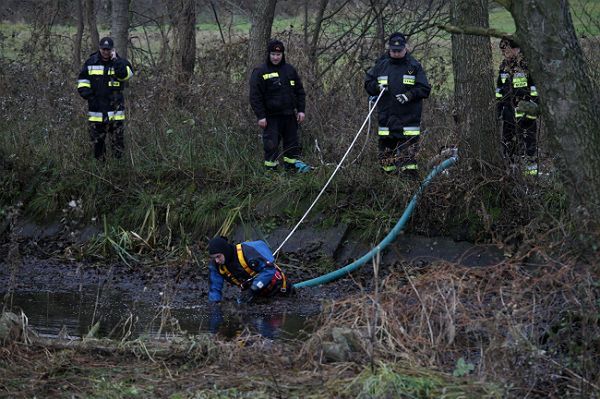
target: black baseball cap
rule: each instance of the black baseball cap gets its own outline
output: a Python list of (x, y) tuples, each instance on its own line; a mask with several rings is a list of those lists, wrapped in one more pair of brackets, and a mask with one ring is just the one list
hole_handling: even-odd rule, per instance
[(102, 49), (113, 49), (114, 47), (114, 43), (112, 38), (108, 37), (105, 37), (100, 40), (99, 47)]
[(406, 38), (404, 34), (397, 32), (391, 34), (389, 40), (388, 45), (390, 50), (396, 50), (400, 51), (404, 49), (406, 46)]

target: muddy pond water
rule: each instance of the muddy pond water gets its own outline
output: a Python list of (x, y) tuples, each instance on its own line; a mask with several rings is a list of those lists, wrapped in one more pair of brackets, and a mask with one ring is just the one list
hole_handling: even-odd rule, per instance
[(234, 303), (229, 303), (216, 307), (211, 307), (204, 303), (173, 304), (151, 303), (134, 300), (131, 293), (117, 289), (101, 290), (96, 286), (82, 286), (80, 290), (53, 292), (48, 291), (0, 293), (3, 307), (19, 314), (21, 310), (27, 317), (29, 326), (41, 336), (52, 337), (57, 336), (79, 338), (84, 337), (94, 328), (96, 337), (107, 337), (117, 339), (125, 337), (135, 338), (141, 336), (160, 338), (189, 334), (213, 333), (232, 338), (246, 331), (255, 334), (274, 339), (302, 339), (310, 327), (309, 322), (314, 315), (292, 312), (288, 309), (279, 313), (275, 307), (266, 307), (239, 306)]

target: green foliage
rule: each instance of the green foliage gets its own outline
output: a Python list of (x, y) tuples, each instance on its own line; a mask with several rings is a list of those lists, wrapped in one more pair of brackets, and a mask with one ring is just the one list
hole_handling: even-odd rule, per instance
[(104, 377), (97, 378), (94, 384), (90, 398), (114, 399), (135, 398), (140, 398), (147, 397), (154, 391), (153, 387), (147, 385), (142, 388), (138, 386), (132, 381), (120, 381), (116, 379), (112, 379), (110, 380)]
[(463, 398), (467, 397), (490, 398), (497, 398), (502, 397), (494, 385), (482, 386), (475, 383), (471, 384), (454, 381), (449, 377), (440, 373), (413, 368), (400, 371), (396, 370), (393, 365), (382, 363), (375, 370), (367, 369), (363, 370), (355, 380), (349, 385), (347, 390), (358, 398), (386, 398), (391, 397), (418, 398), (422, 399), (443, 397), (448, 398)]
[(453, 372), (453, 376), (458, 377), (462, 377), (467, 375), (471, 373), (475, 368), (474, 364), (466, 362), (463, 357), (462, 357), (457, 360), (456, 366)]

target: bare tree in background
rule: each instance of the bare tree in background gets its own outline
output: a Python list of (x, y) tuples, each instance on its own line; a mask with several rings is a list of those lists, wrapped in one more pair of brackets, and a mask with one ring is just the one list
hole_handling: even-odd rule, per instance
[(190, 79), (194, 72), (196, 51), (196, 38), (195, 33), (196, 15), (195, 0), (170, 0), (168, 4), (169, 12), (174, 29), (174, 62), (176, 70), (180, 71), (180, 76), (182, 80), (186, 81)]
[(536, 79), (545, 127), (549, 137), (552, 151), (559, 156), (558, 163), (563, 183), (567, 187), (573, 213), (578, 220), (585, 222), (593, 221), (598, 227), (600, 215), (600, 119), (598, 115), (600, 96), (597, 84), (592, 80), (573, 26), (568, 0), (547, 0), (543, 2), (532, 0), (508, 1), (510, 0), (497, 1), (509, 10), (515, 21), (516, 27), (516, 37), (529, 63), (530, 70)]
[(86, 18), (90, 41), (89, 46), (89, 52), (93, 52), (97, 49), (100, 39), (97, 26), (96, 18), (96, 14), (94, 0), (85, 0), (85, 16)]
[(111, 32), (116, 48), (120, 56), (127, 58), (128, 52), (129, 14), (129, 10), (130, 0), (112, 0), (112, 12), (111, 19), (112, 23)]
[(251, 16), (251, 27), (249, 36), (248, 55), (248, 71), (251, 72), (254, 67), (264, 61), (265, 57), (266, 46), (270, 38), (277, 0), (257, 0), (253, 6)]
[(81, 63), (81, 52), (82, 42), (84, 27), (84, 16), (82, 0), (75, 0), (76, 18), (76, 32), (73, 38), (73, 60), (74, 70), (79, 70)]
[[(458, 34), (452, 34), (452, 61), (454, 74), (455, 94), (455, 109), (458, 133), (461, 143), (461, 156), (470, 161), (486, 162), (499, 163), (500, 141), (494, 116), (494, 97), (491, 43), (489, 37)], [(451, 0), (450, 5), (451, 21), (456, 26), (489, 27), (488, 0)], [(470, 166), (475, 166), (477, 162), (470, 162)]]

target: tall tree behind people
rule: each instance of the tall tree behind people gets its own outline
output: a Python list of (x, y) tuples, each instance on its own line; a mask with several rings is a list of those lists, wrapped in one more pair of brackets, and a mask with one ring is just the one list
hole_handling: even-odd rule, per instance
[(572, 212), (577, 219), (586, 223), (594, 222), (598, 228), (600, 217), (600, 120), (597, 116), (600, 99), (599, 89), (596, 83), (592, 80), (573, 26), (568, 0), (548, 0), (541, 2), (534, 0), (524, 0), (518, 1), (500, 0), (499, 3), (506, 7), (513, 17), (516, 25), (516, 39), (529, 62), (529, 68), (537, 83), (545, 128), (550, 140), (550, 149), (559, 156), (558, 163), (562, 179), (567, 188)]
[(112, 37), (115, 43), (115, 47), (118, 51), (120, 56), (124, 58), (128, 58), (127, 56), (129, 21), (129, 10), (130, 0), (112, 0), (112, 12), (111, 21), (112, 25), (111, 30)]
[(271, 36), (271, 34), (277, 0), (257, 0), (253, 6), (251, 14), (251, 25), (249, 37), (248, 56), (247, 58), (248, 62), (247, 67), (249, 75), (254, 67), (260, 64), (264, 61), (264, 50)]
[[(455, 111), (462, 158), (471, 160), (470, 165), (482, 165), (482, 162), (499, 164), (500, 144), (497, 132), (497, 125), (494, 115), (494, 93), (492, 71), (492, 55), (489, 37), (458, 34), (452, 34), (452, 56), (455, 90)], [(452, 0), (450, 6), (452, 24), (459, 26), (473, 26), (485, 28), (489, 28), (488, 0)]]
[(88, 44), (87, 53), (89, 53), (96, 50), (99, 42), (100, 38), (98, 31), (96, 19), (96, 13), (94, 0), (85, 0), (85, 13), (89, 35), (90, 40)]
[(196, 47), (195, 27), (196, 21), (196, 15), (195, 0), (169, 0), (168, 5), (169, 14), (174, 28), (175, 47), (174, 45), (174, 62), (175, 70), (180, 72), (179, 76), (181, 81), (188, 81), (193, 74), (195, 65)]
[(76, 32), (73, 38), (73, 61), (74, 69), (76, 70), (80, 67), (81, 63), (81, 52), (82, 42), (84, 27), (84, 14), (82, 0), (75, 0), (76, 18)]

